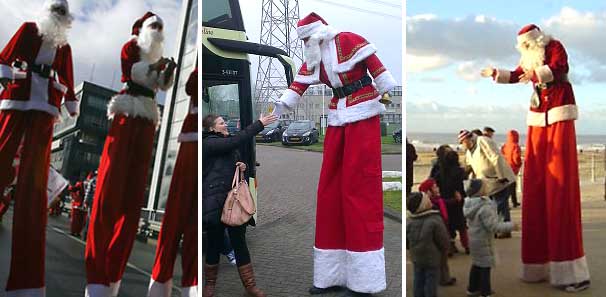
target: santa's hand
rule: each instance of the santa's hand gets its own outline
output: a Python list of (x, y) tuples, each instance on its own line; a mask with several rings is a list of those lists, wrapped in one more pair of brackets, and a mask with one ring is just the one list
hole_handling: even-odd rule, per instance
[(523, 83), (527, 83), (531, 80), (533, 76), (533, 72), (532, 71), (528, 71), (519, 76), (519, 82)]
[(481, 74), (482, 77), (492, 77), (492, 76), (494, 72), (494, 68), (490, 67), (485, 67), (487, 68), (482, 69)]
[(274, 107), (273, 108), (272, 115), (274, 115), (278, 117), (279, 118), (282, 114), (288, 110), (286, 104), (280, 101), (277, 101), (273, 102)]

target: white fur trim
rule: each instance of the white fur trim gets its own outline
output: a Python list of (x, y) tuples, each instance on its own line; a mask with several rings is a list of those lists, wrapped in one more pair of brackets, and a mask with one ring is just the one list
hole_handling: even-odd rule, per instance
[(568, 285), (585, 281), (590, 279), (590, 275), (587, 264), (586, 257), (582, 257), (570, 261), (550, 262), (543, 264), (523, 264), (522, 268), (521, 277), (522, 280), (528, 282), (538, 282), (548, 280), (552, 286)]
[(197, 290), (197, 286), (193, 286), (189, 287), (185, 287), (181, 288), (181, 297), (197, 297), (198, 295)]
[(0, 101), (0, 110), (19, 110), (23, 111), (32, 110), (44, 111), (56, 117), (60, 114), (58, 108), (45, 102), (40, 101), (28, 100), (24, 101), (22, 100), (18, 100), (4, 99)]
[(159, 16), (155, 15), (148, 18), (143, 22), (142, 27), (143, 28), (144, 28), (156, 22), (160, 23), (160, 24), (164, 25), (164, 23), (162, 19)]
[(120, 281), (110, 283), (110, 287), (109, 285), (111, 297), (117, 297), (118, 295), (121, 283), (121, 280), (118, 280)]
[(382, 94), (393, 89), (393, 88), (397, 86), (397, 84), (395, 80), (391, 74), (388, 70), (386, 70), (374, 79), (374, 81), (378, 90), (380, 94)]
[(366, 293), (377, 293), (386, 289), (386, 280), (385, 265), (384, 248), (379, 249), (381, 250), (362, 252), (347, 251), (348, 258), (347, 275), (347, 287), (355, 292)]
[(75, 113), (75, 114), (79, 114), (80, 112), (80, 102), (78, 101), (64, 101), (65, 107), (70, 114)]
[(497, 69), (496, 70), (495, 69), (496, 73), (495, 79), (494, 79), (496, 83), (509, 83), (510, 81), (511, 72), (507, 70)]
[(286, 89), (279, 99), (280, 102), (284, 103), (287, 107), (291, 109), (294, 108), (301, 98), (301, 96), (296, 92), (290, 89)]
[(26, 79), (27, 77), (27, 73), (28, 72), (24, 71), (15, 70), (13, 73), (13, 79)]
[(386, 289), (386, 278), (385, 269), (384, 248), (375, 251), (361, 252), (356, 252), (344, 250), (333, 250), (319, 249), (314, 246), (314, 286), (321, 288), (327, 288), (333, 286), (345, 286), (354, 291), (362, 293), (375, 293), (380, 292)]
[(186, 133), (180, 133), (178, 137), (178, 142), (197, 142), (198, 140), (198, 133), (196, 132), (190, 132)]
[(536, 40), (540, 37), (542, 33), (537, 29), (533, 29), (523, 34), (517, 36), (517, 44), (520, 44), (526, 41), (531, 41)]
[(158, 87), (159, 88), (164, 91), (165, 91), (172, 87), (174, 83), (174, 71), (171, 73), (169, 74), (171, 75), (167, 82), (165, 83), (164, 83), (166, 75), (167, 75), (166, 71), (162, 71), (159, 76), (157, 81)]
[(8, 66), (9, 65), (0, 64), (0, 78), (6, 78), (13, 79), (13, 71), (12, 67)]
[(106, 297), (110, 296), (111, 292), (110, 287), (105, 285), (99, 284), (87, 284), (86, 288), (85, 289), (85, 297)]
[(540, 112), (528, 111), (527, 118), (527, 126), (545, 127), (546, 125), (550, 125), (557, 122), (570, 120), (574, 120), (578, 119), (578, 108), (575, 104), (570, 104), (551, 108), (547, 113), (547, 118), (548, 122), (546, 122), (545, 112)]
[(299, 83), (311, 85), (312, 84), (319, 84), (320, 82), (320, 67), (318, 66), (319, 67), (315, 67), (313, 74), (308, 76), (297, 74), (294, 80), (295, 82), (299, 82)]
[(316, 32), (321, 28), (325, 26), (327, 26), (322, 23), (323, 22), (319, 20), (312, 23), (305, 25), (297, 27), (296, 31), (299, 39), (303, 39), (309, 37)]
[(554, 77), (552, 72), (548, 65), (544, 65), (535, 69), (535, 73), (540, 83), (548, 83), (553, 81)]
[(336, 55), (337, 53), (336, 49), (335, 38), (329, 42), (325, 42), (320, 45), (322, 56), (323, 64), (325, 68), (325, 72), (333, 88), (343, 87), (343, 83), (339, 77), (337, 72), (335, 71), (335, 67), (337, 59)]
[(107, 114), (109, 119), (113, 119), (115, 114), (124, 114), (131, 117), (140, 117), (151, 120), (156, 126), (160, 119), (160, 113), (156, 103), (153, 99), (147, 97), (139, 96), (135, 97), (127, 94), (118, 94), (111, 99), (108, 105), (108, 109)]
[(163, 283), (158, 282), (152, 278), (150, 280), (147, 297), (170, 297), (172, 292), (172, 285), (173, 283), (172, 278), (167, 281)]
[(376, 98), (363, 102), (347, 107), (346, 104), (345, 98), (340, 99), (337, 105), (337, 109), (329, 109), (328, 116), (328, 126), (341, 126), (373, 117), (386, 111), (385, 105), (377, 101), (382, 97), (380, 96), (376, 97)]
[(346, 267), (347, 263), (347, 254), (345, 250), (327, 250), (314, 247), (314, 274), (313, 286), (320, 288), (326, 288), (334, 286), (346, 286), (347, 282), (347, 271)]
[(45, 287), (41, 287), (43, 288), (23, 289), (22, 289), (7, 291), (6, 294), (7, 297), (45, 297)]
[(132, 81), (138, 84), (146, 87), (151, 90), (155, 91), (158, 87), (158, 83), (160, 75), (155, 71), (149, 71), (150, 62), (142, 61), (136, 63), (132, 65), (131, 72), (131, 77)]
[[(338, 59), (334, 59), (333, 62), (334, 63), (333, 68), (337, 73), (343, 73), (351, 70), (357, 64), (361, 62), (370, 56), (376, 53), (377, 49), (373, 44), (369, 43), (357, 51), (349, 60), (338, 63)], [(336, 38), (333, 42), (334, 43), (336, 42)]]
[(521, 270), (521, 275), (520, 277), (523, 281), (532, 283), (537, 282), (541, 282), (547, 280), (549, 277), (549, 268), (547, 264), (523, 264)]

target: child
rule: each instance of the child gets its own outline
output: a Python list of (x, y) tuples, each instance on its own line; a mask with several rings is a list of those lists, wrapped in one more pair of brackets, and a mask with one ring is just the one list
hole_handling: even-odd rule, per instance
[(440, 266), (440, 258), (448, 251), (449, 236), (445, 226), (437, 210), (432, 210), (432, 204), (428, 196), (415, 191), (410, 196), (407, 202), (407, 208), (410, 213), (407, 222), (407, 244), (413, 264), (414, 270), (414, 277), (413, 283), (414, 297), (433, 297), (437, 296), (437, 289), (438, 277)]
[(487, 197), (482, 197), (484, 192), (483, 181), (478, 179), (473, 179), (466, 183), (465, 191), (469, 198), (465, 200), (463, 211), (469, 226), (469, 231), (470, 249), (472, 261), (467, 292), (468, 296), (475, 296), (490, 297), (491, 293), (490, 272), (491, 268), (495, 266), (495, 259), (493, 241), (493, 235), (497, 232), (510, 232), (520, 228), (510, 222), (499, 222), (496, 204)]
[[(445, 227), (448, 228), (448, 214), (445, 202), (440, 195), (440, 191), (438, 185), (434, 179), (429, 178), (421, 183), (419, 186), (419, 191), (428, 196), (433, 205), (433, 209), (439, 210)], [(445, 254), (441, 256), (440, 271), (440, 285), (445, 286), (453, 286), (456, 282), (456, 278), (450, 276), (448, 264), (448, 258), (449, 254), (445, 252)]]

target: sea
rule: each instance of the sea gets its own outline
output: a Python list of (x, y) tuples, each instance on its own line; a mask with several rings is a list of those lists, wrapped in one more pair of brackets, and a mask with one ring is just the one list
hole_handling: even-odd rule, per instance
[[(427, 151), (432, 151), (443, 144), (448, 144), (454, 148), (460, 148), (460, 146), (457, 142), (457, 134), (443, 133), (429, 133), (407, 132), (406, 136), (415, 147), (416, 150), (420, 152)], [(597, 151), (604, 151), (606, 143), (606, 135), (577, 135), (576, 137), (578, 150)], [(506, 140), (506, 135), (502, 134), (496, 134), (492, 137), (500, 147)], [(520, 134), (520, 139), (519, 143), (522, 148), (525, 146), (526, 140), (526, 134)]]

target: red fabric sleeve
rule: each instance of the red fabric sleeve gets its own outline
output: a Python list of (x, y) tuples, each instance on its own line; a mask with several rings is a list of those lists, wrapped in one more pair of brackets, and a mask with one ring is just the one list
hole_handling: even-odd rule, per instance
[(27, 25), (25, 22), (17, 31), (10, 40), (0, 54), (0, 64), (11, 66), (15, 59), (17, 54), (22, 51), (21, 49), (26, 41), (25, 38), (21, 38), (24, 36), (27, 29)]
[(191, 96), (192, 103), (194, 106), (198, 106), (198, 69), (197, 66), (191, 74), (186, 84), (186, 94), (190, 96)]
[(73, 71), (73, 67), (72, 54), (70, 45), (66, 45), (63, 51), (64, 55), (63, 62), (59, 71), (59, 79), (62, 84), (67, 87), (67, 91), (64, 95), (65, 101), (78, 101), (75, 95), (74, 86)]
[(387, 70), (380, 60), (376, 55), (377, 54), (372, 54), (372, 55), (365, 59), (365, 63), (369, 71), (373, 78), (377, 77), (381, 74)]
[(126, 82), (131, 80), (131, 71), (132, 67), (135, 63), (139, 61), (139, 49), (136, 45), (136, 43), (133, 39), (124, 45), (121, 52), (121, 58), (122, 78), (122, 82)]
[(549, 61), (546, 61), (546, 64), (550, 69), (553, 75), (555, 81), (560, 81), (562, 76), (568, 73), (569, 67), (567, 60), (567, 54), (565, 49), (562, 44), (558, 41), (552, 41), (553, 45), (550, 48), (550, 54)]

